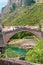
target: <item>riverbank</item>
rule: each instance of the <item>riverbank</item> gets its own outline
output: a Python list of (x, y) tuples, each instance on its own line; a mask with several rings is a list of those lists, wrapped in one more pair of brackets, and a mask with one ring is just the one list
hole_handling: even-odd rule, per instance
[(15, 46), (15, 47), (18, 46), (20, 48), (24, 48), (22, 49), (28, 50), (34, 47), (35, 45), (36, 47), (36, 43), (35, 40), (31, 39), (17, 39), (19, 40), (9, 42), (8, 45)]

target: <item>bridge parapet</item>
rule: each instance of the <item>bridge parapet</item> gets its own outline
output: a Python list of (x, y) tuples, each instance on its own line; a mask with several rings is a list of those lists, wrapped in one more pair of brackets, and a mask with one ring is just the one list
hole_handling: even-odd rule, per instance
[(41, 65), (43, 64), (32, 63), (21, 60), (9, 59), (0, 59), (0, 64), (3, 65)]

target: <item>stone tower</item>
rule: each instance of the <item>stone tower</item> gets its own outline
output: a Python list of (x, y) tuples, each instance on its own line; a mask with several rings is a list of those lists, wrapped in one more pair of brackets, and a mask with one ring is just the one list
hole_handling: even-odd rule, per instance
[(5, 44), (4, 36), (2, 30), (2, 26), (0, 24), (0, 54), (3, 53), (4, 50), (6, 45)]

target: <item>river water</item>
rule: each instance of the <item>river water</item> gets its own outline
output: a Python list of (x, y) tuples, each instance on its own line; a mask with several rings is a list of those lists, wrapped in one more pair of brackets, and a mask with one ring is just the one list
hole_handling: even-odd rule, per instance
[(14, 50), (16, 54), (22, 53), (20, 54), (23, 56), (25, 56), (27, 52), (26, 50), (18, 47), (8, 45), (6, 48), (7, 49), (11, 49), (14, 53)]

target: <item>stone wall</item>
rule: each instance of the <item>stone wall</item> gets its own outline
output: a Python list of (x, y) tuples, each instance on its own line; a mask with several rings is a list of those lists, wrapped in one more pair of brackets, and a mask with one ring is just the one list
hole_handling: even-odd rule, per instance
[(24, 61), (20, 60), (8, 59), (0, 59), (0, 65), (41, 65), (43, 64), (31, 63)]

